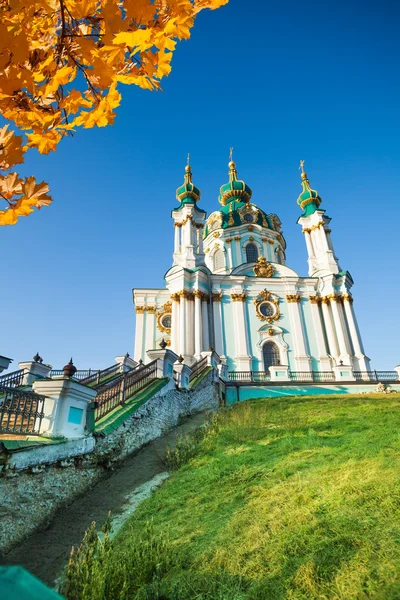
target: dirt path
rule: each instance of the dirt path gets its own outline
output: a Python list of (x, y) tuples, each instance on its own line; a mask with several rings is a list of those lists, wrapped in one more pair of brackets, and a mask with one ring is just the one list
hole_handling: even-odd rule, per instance
[(94, 520), (101, 525), (105, 520), (109, 510), (119, 523), (129, 514), (127, 507), (134, 491), (165, 471), (163, 460), (168, 446), (173, 446), (178, 436), (196, 428), (204, 422), (205, 414), (198, 414), (191, 417), (168, 434), (150, 443), (133, 456), (125, 460), (121, 466), (103, 479), (84, 496), (76, 500), (73, 504), (59, 511), (48, 528), (33, 534), (3, 558), (3, 564), (21, 565), (37, 576), (48, 585), (53, 586), (67, 559), (72, 546), (77, 546), (81, 542), (84, 532)]

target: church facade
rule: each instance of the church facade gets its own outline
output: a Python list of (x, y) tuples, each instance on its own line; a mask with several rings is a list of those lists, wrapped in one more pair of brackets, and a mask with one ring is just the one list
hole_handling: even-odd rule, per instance
[(365, 354), (355, 314), (351, 292), (353, 281), (350, 273), (341, 269), (331, 241), (330, 219), (320, 207), (322, 199), (310, 184), (301, 162), (301, 193), (297, 201), (302, 213), (298, 220), (305, 238), (308, 256), (308, 276), (302, 277), (286, 265), (286, 243), (281, 230), (281, 221), (276, 214), (268, 214), (252, 202), (252, 191), (244, 181), (239, 180), (235, 162), (229, 162), (229, 181), (220, 188), (219, 209), (208, 215), (198, 206), (201, 191), (194, 185), (190, 165), (186, 167), (183, 185), (177, 191), (178, 206), (172, 211), (174, 230), (173, 264), (165, 276), (165, 289), (133, 289), (133, 296), (136, 313), (135, 360), (147, 362), (147, 350), (158, 348), (163, 339), (171, 349), (190, 365), (201, 357), (201, 352), (213, 348), (232, 371), (255, 371), (268, 373), (270, 367), (281, 365), (302, 373), (313, 371), (330, 372), (338, 365), (346, 365), (357, 371), (370, 371), (369, 359)]

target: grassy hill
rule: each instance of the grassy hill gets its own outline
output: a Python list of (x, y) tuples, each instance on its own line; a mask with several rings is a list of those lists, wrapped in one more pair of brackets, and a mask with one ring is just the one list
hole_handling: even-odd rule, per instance
[(400, 599), (400, 394), (271, 399), (249, 401), (218, 412), (201, 431), (182, 441), (169, 455), (169, 467), (174, 469), (169, 479), (150, 499), (144, 502), (112, 543), (98, 544), (94, 557), (91, 544), (71, 563), (68, 598), (91, 599), (245, 600), (284, 599)]

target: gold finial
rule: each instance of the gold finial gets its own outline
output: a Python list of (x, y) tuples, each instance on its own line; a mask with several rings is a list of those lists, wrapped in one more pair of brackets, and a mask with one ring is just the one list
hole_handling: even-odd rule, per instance
[(233, 154), (234, 148), (232, 147), (230, 148), (229, 159), (229, 165), (230, 169), (234, 169), (235, 167), (236, 166), (234, 161), (233, 160)]
[(186, 172), (190, 172), (191, 169), (190, 164), (190, 153), (188, 153), (187, 158), (187, 164), (185, 168)]
[(304, 168), (305, 160), (300, 160), (300, 163), (299, 170), (301, 170), (301, 178), (303, 179), (307, 179), (307, 175), (304, 170)]

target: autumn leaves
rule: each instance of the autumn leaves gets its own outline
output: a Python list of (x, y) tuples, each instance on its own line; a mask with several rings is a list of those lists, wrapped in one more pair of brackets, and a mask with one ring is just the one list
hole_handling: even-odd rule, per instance
[(115, 114), (114, 109), (120, 104), (121, 95), (117, 89), (118, 83), (133, 84), (149, 90), (159, 89), (161, 79), (170, 74), (172, 57), (177, 41), (189, 38), (196, 14), (205, 8), (216, 9), (229, 0), (46, 0), (27, 2), (23, 0), (10, 0), (0, 3), (0, 114), (17, 128), (18, 135), (7, 125), (0, 130), (0, 198), (6, 206), (0, 212), (0, 225), (14, 225), (20, 216), (24, 216), (51, 203), (47, 184), (37, 184), (33, 176), (22, 180), (11, 169), (24, 161), (24, 152), (35, 147), (42, 155), (55, 150), (62, 138), (79, 128), (103, 127), (114, 122)]

